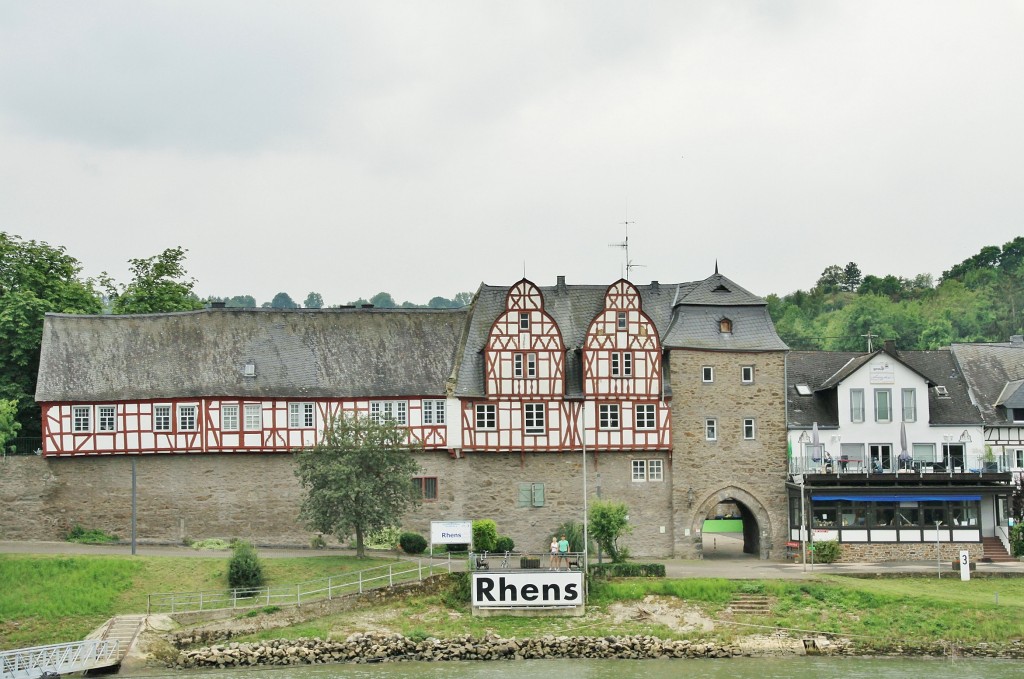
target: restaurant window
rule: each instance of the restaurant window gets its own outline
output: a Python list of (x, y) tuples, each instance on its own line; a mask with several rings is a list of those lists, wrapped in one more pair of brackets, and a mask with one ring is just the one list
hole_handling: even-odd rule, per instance
[(817, 528), (835, 528), (837, 519), (838, 509), (835, 504), (823, 504), (815, 503), (812, 510), (812, 527)]

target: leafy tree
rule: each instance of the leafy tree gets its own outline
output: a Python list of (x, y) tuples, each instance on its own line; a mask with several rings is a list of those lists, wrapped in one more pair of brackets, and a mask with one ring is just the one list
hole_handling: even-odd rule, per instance
[(62, 248), (0, 232), (0, 399), (17, 401), (17, 420), (24, 436), (40, 436), (40, 411), (34, 400), (44, 316), (46, 312), (95, 314), (103, 311), (102, 301), (91, 280), (80, 279), (81, 263)]
[(452, 308), (453, 304), (451, 300), (440, 296), (435, 296), (428, 301), (427, 308), (441, 309)]
[(203, 303), (193, 292), (195, 280), (187, 277), (184, 261), (187, 251), (180, 247), (166, 248), (161, 254), (147, 258), (129, 259), (132, 281), (119, 290), (106, 278), (108, 291), (112, 300), (112, 309), (115, 314), (135, 314), (180, 311), (203, 308)]
[(229, 560), (228, 575), (229, 586), (233, 589), (243, 590), (244, 593), (248, 593), (263, 586), (265, 579), (260, 561), (255, 548), (247, 541), (236, 541), (232, 547), (233, 553)]
[(837, 265), (829, 265), (823, 272), (817, 282), (815, 287), (822, 292), (834, 292), (839, 290), (845, 281), (845, 276), (843, 268)]
[(473, 293), (469, 292), (459, 292), (452, 298), (453, 308), (459, 308), (469, 306), (473, 300)]
[(323, 308), (324, 304), (322, 296), (317, 292), (310, 292), (305, 299), (303, 306), (310, 309), (319, 309)]
[(369, 303), (373, 304), (375, 308), (395, 308), (398, 306), (392, 296), (388, 293), (382, 291), (371, 297)]
[(231, 297), (225, 297), (209, 296), (207, 302), (220, 302), (224, 303), (226, 307), (237, 308), (255, 308), (257, 305), (255, 298), (250, 295), (239, 295)]
[(354, 534), (358, 558), (365, 557), (364, 539), (369, 533), (386, 527), (400, 524), (402, 515), (419, 500), (418, 487), (412, 478), (420, 469), (413, 453), (420, 446), (407, 443), (407, 432), (391, 420), (375, 422), (365, 416), (343, 415), (334, 419), (325, 429), (321, 442), (312, 447), (299, 451), (296, 457), (296, 474), (304, 491), (300, 516), (312, 530), (326, 534), (332, 534), (343, 540)]
[(269, 306), (275, 309), (292, 309), (299, 308), (299, 305), (285, 292), (279, 292), (274, 297)]
[(632, 532), (632, 527), (628, 521), (628, 508), (626, 504), (599, 500), (591, 503), (589, 509), (589, 535), (598, 545), (600, 549), (607, 553), (613, 562), (623, 562), (625, 556), (624, 551), (619, 548), (617, 542), (620, 537)]
[(22, 425), (16, 419), (18, 411), (18, 403), (16, 400), (0, 399), (0, 455), (7, 451), (8, 447), (16, 436)]

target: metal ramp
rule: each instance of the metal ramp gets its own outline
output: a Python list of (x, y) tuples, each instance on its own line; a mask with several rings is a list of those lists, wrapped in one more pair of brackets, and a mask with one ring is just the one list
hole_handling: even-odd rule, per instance
[(35, 647), (0, 652), (0, 679), (37, 679), (47, 673), (66, 674), (115, 665), (120, 662), (122, 655), (121, 645), (117, 639), (96, 639), (78, 642)]

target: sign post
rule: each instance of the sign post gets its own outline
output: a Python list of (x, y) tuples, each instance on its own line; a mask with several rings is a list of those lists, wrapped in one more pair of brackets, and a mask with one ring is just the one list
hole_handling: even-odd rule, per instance
[(970, 566), (969, 551), (963, 550), (959, 552), (960, 570), (960, 576), (962, 581), (970, 581)]
[(431, 547), (435, 544), (472, 544), (472, 521), (466, 520), (459, 520), (457, 521), (431, 521)]

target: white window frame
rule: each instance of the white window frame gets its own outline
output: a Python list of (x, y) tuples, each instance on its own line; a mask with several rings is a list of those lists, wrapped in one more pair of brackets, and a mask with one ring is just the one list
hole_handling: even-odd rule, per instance
[(397, 426), (408, 426), (408, 405), (406, 401), (402, 400), (378, 400), (370, 402), (370, 418), (374, 423), (379, 424), (386, 421), (394, 421)]
[(743, 440), (756, 440), (756, 423), (755, 418), (744, 418), (742, 425)]
[(647, 473), (646, 460), (640, 459), (635, 459), (631, 461), (632, 477), (632, 482), (647, 482)]
[(537, 353), (528, 353), (526, 356), (526, 377), (529, 379), (533, 379), (537, 377)]
[(754, 366), (741, 366), (741, 384), (752, 384), (754, 381)]
[(262, 404), (244, 404), (243, 413), (244, 411), (244, 431), (258, 431), (262, 430)]
[(632, 352), (620, 352), (616, 351), (611, 353), (611, 359), (610, 372), (612, 377), (619, 378), (624, 378), (632, 377)]
[(528, 435), (541, 435), (546, 434), (547, 430), (546, 425), (546, 408), (544, 403), (524, 403), (523, 408), (524, 433)]
[(87, 433), (91, 432), (92, 422), (92, 408), (88, 406), (72, 406), (72, 431), (75, 433)]
[(167, 404), (159, 404), (153, 406), (153, 431), (158, 432), (169, 432), (173, 430), (172, 423), (172, 406)]
[(664, 467), (662, 459), (652, 459), (647, 461), (648, 474), (647, 477), (649, 482), (660, 482), (664, 480), (664, 475), (663, 471)]
[(853, 423), (864, 423), (866, 414), (865, 411), (865, 394), (864, 389), (850, 389), (849, 393), (850, 399), (850, 421)]
[(705, 418), (704, 429), (705, 427), (705, 441), (717, 441), (717, 418)]
[(482, 431), (493, 431), (497, 429), (497, 409), (495, 404), (475, 404), (475, 419), (476, 429)]
[(621, 425), (621, 413), (619, 404), (599, 404), (599, 428), (602, 430), (611, 431), (620, 429)]
[(530, 316), (529, 312), (519, 312), (519, 330), (530, 330)]
[(117, 432), (116, 421), (116, 406), (110, 405), (97, 406), (97, 431), (102, 432)]
[(422, 419), (424, 425), (444, 425), (446, 422), (446, 404), (445, 400), (433, 399), (425, 399), (422, 403), (423, 412)]
[(1014, 460), (1016, 468), (1024, 468), (1024, 449), (1014, 449)]
[(223, 404), (222, 402), (220, 411), (221, 427), (221, 431), (238, 431), (240, 426), (239, 415), (239, 406), (237, 403)]
[(908, 423), (912, 423), (917, 421), (916, 395), (916, 389), (912, 388), (903, 388), (901, 391), (901, 399), (902, 421)]
[(518, 378), (522, 378), (524, 375), (524, 359), (523, 354), (518, 352), (513, 354), (513, 377)]
[(628, 330), (628, 319), (626, 311), (618, 311), (616, 317), (616, 324), (617, 330)]
[(309, 429), (315, 427), (315, 410), (313, 402), (289, 402), (289, 429)]
[(703, 383), (714, 383), (714, 370), (713, 366), (703, 366), (701, 370), (702, 380)]
[(177, 407), (177, 417), (178, 431), (198, 431), (198, 406), (194, 404), (179, 404)]
[(635, 404), (634, 411), (635, 426), (636, 430), (649, 431), (657, 429), (657, 404)]
[[(887, 423), (892, 422), (892, 391), (888, 388), (876, 388), (874, 391), (874, 413), (875, 421), (881, 423)], [(883, 404), (885, 408), (885, 412), (883, 417), (882, 408)]]

